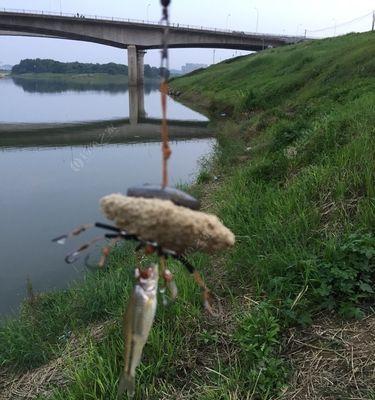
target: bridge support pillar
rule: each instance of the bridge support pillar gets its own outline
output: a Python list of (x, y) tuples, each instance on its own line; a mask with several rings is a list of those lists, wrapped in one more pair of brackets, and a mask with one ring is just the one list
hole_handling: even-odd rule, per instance
[(144, 98), (144, 86), (140, 86), (142, 87), (139, 87), (138, 98), (138, 114), (139, 118), (145, 118), (146, 116)]
[(146, 53), (146, 51), (142, 50), (138, 50), (137, 53), (137, 84), (140, 85), (144, 86), (144, 56)]
[(138, 123), (139, 118), (145, 117), (144, 100), (144, 56), (146, 52), (142, 50), (137, 50), (136, 45), (129, 45), (128, 48), (128, 74), (129, 96), (129, 111), (130, 123), (134, 124)]
[(139, 88), (135, 85), (129, 85), (129, 121), (131, 125), (133, 125), (138, 124), (139, 120)]
[(134, 86), (129, 86), (129, 118), (130, 124), (137, 124), (141, 118), (145, 118), (146, 114), (144, 106), (144, 86), (136, 86), (132, 85)]
[(129, 86), (136, 86), (138, 82), (138, 76), (137, 55), (137, 50), (135, 45), (130, 45), (127, 50), (128, 52), (128, 82)]
[(128, 78), (129, 86), (142, 85), (144, 84), (144, 56), (146, 52), (142, 50), (137, 50), (136, 45), (130, 45), (127, 50), (128, 52)]
[(145, 118), (146, 116), (144, 102), (144, 56), (146, 53), (146, 51), (142, 50), (137, 51), (137, 52), (138, 84), (138, 110), (139, 118)]

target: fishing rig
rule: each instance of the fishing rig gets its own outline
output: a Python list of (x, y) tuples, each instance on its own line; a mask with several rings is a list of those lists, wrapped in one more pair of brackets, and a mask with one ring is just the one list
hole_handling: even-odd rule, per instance
[(209, 313), (214, 314), (212, 307), (212, 294), (199, 273), (187, 257), (190, 252), (199, 251), (214, 253), (234, 245), (235, 238), (232, 232), (222, 224), (216, 216), (199, 211), (200, 204), (198, 200), (183, 191), (168, 186), (168, 161), (172, 153), (169, 142), (167, 107), (169, 63), (168, 54), (169, 20), (169, 8), (171, 0), (161, 0), (163, 33), (160, 70), (161, 76), (160, 88), (162, 113), (161, 135), (162, 143), (162, 185), (145, 185), (129, 188), (126, 196), (121, 194), (112, 194), (104, 197), (100, 202), (103, 213), (110, 220), (114, 221), (114, 225), (99, 222), (79, 226), (71, 232), (53, 239), (55, 243), (64, 244), (67, 239), (81, 234), (91, 228), (98, 228), (107, 231), (104, 235), (95, 238), (67, 255), (64, 260), (69, 264), (74, 262), (95, 243), (104, 240), (110, 241), (103, 249), (97, 266), (90, 265), (86, 256), (86, 265), (91, 268), (103, 268), (112, 247), (119, 241), (133, 241), (137, 243), (136, 252), (143, 251), (145, 255), (156, 255), (159, 259), (159, 264), (151, 264), (145, 268), (137, 266), (135, 270), (136, 282), (124, 316), (125, 356), (125, 364), (124, 371), (120, 378), (118, 398), (121, 398), (125, 389), (131, 398), (135, 392), (135, 371), (141, 360), (142, 352), (154, 320), (157, 302), (157, 290), (159, 277), (165, 281), (159, 290), (163, 293), (167, 287), (173, 300), (177, 295), (177, 287), (167, 266), (168, 259), (175, 259), (187, 269), (201, 289), (204, 307)]

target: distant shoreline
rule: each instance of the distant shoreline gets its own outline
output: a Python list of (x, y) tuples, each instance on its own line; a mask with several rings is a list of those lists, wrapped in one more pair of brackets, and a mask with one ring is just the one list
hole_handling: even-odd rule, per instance
[(3, 78), (4, 78), (10, 75), (11, 73), (10, 71), (2, 70), (0, 70), (0, 79)]
[[(10, 74), (11, 77), (19, 79), (32, 80), (51, 80), (68, 82), (77, 83), (94, 83), (92, 84), (104, 83), (109, 84), (107, 83), (128, 84), (128, 75), (116, 74), (115, 75), (102, 73), (87, 73), (79, 74), (57, 73), (26, 73), (24, 74)], [(159, 79), (145, 77), (145, 82), (157, 82)]]

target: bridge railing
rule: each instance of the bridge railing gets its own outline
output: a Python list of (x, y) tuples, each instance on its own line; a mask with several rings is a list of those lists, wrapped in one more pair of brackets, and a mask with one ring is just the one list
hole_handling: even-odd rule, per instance
[[(114, 17), (108, 17), (104, 16), (73, 13), (58, 12), (21, 9), (14, 9), (0, 8), (0, 12), (9, 13), (26, 14), (31, 15), (75, 18), (79, 19), (98, 20), (117, 22), (135, 23), (153, 26), (161, 26), (163, 23), (153, 21), (145, 20)], [(280, 35), (264, 33), (259, 33), (243, 31), (209, 27), (176, 23), (170, 23), (171, 27), (184, 29), (204, 31), (237, 35), (249, 35), (263, 37), (265, 36), (278, 38), (283, 37), (283, 38), (295, 41), (302, 40), (306, 38), (305, 36), (298, 36)]]

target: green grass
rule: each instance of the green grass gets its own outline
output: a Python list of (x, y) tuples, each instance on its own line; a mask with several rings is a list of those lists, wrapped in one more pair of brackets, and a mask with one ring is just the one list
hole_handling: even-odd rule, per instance
[[(260, 54), (222, 63), (171, 82), (173, 90), (182, 92), (180, 99), (212, 114), (218, 134), (218, 144), (212, 160), (204, 163), (196, 185), (190, 191), (204, 196), (205, 200), (237, 237), (236, 247), (221, 258), (213, 260), (201, 255), (194, 255), (194, 260), (214, 289), (224, 299), (225, 321), (212, 321), (201, 314), (199, 292), (186, 272), (174, 265), (181, 296), (177, 302), (165, 308), (160, 307), (138, 376), (137, 399), (183, 398), (202, 399), (272, 399), (286, 386), (291, 372), (284, 351), (282, 335), (290, 326), (309, 325), (317, 313), (330, 313), (343, 318), (361, 318), (374, 299), (375, 217), (375, 40), (374, 33), (364, 33), (269, 50)], [(67, 388), (56, 388), (51, 399), (113, 399), (122, 362), (121, 314), (131, 286), (131, 268), (134, 264), (132, 248), (120, 247), (112, 254), (109, 271), (88, 275), (85, 281), (64, 292), (45, 294), (32, 306), (26, 305), (19, 319), (7, 322), (0, 330), (0, 365), (22, 369), (37, 366), (62, 353), (69, 344), (70, 331), (88, 341), (84, 355), (77, 360), (67, 360), (69, 367), (64, 371), (71, 380)], [(87, 324), (113, 319), (100, 342), (87, 336)]]
[[(215, 124), (220, 136), (212, 175), (224, 176), (220, 185), (210, 198), (217, 213), (237, 235), (238, 243), (227, 259), (231, 279), (241, 281), (240, 286), (253, 290), (262, 310), (269, 310), (268, 332), (274, 332), (276, 342), (282, 340), (280, 335), (288, 326), (309, 324), (318, 312), (335, 312), (345, 318), (360, 318), (374, 300), (375, 256), (375, 62), (375, 33), (358, 34), (266, 51), (261, 54), (215, 65), (199, 73), (171, 81), (173, 89), (181, 92), (179, 98), (188, 103), (200, 101), (207, 112), (217, 119), (223, 111), (230, 116)], [(278, 385), (283, 385), (283, 374), (277, 375), (278, 365), (283, 359), (272, 353), (259, 355), (265, 368), (260, 376), (256, 393), (266, 399)], [(255, 319), (242, 320), (244, 332), (252, 332)], [(257, 351), (251, 349), (250, 360), (241, 362), (244, 369), (257, 359)], [(203, 170), (204, 183), (210, 176)], [(259, 367), (250, 369), (250, 376), (257, 371)], [(246, 347), (241, 343), (242, 355)]]

